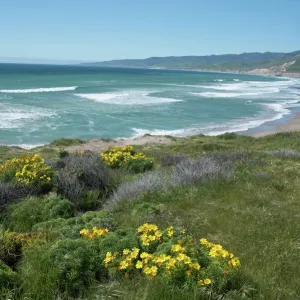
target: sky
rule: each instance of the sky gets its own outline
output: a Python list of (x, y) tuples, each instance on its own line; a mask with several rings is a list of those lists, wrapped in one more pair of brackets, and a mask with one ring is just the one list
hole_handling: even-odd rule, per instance
[(202, 55), (253, 52), (288, 52), (300, 50), (300, 0), (116, 0), (18, 0), (1, 0), (0, 33), (0, 60), (4, 58), (63, 61), (102, 61), (115, 59), (144, 58), (155, 56), (169, 56)]

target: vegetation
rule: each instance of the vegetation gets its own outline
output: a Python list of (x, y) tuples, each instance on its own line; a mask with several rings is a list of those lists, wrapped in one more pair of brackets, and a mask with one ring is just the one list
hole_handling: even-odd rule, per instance
[(274, 53), (270, 52), (262, 53), (251, 53), (219, 55), (201, 56), (166, 57), (153, 57), (145, 59), (131, 59), (107, 61), (89, 64), (88, 65), (111, 67), (128, 67), (151, 68), (187, 69), (196, 69), (219, 70), (250, 70), (258, 68), (267, 68), (289, 62), (299, 59), (300, 50), (289, 53)]
[[(0, 178), (0, 299), (122, 299), (126, 300), (137, 299), (243, 300), (298, 299), (300, 292), (299, 204), (300, 192), (300, 132), (278, 134), (257, 139), (251, 137), (228, 134), (212, 137), (200, 135), (187, 138), (174, 138), (174, 142), (166, 145), (143, 145), (131, 150), (142, 158), (151, 160), (153, 170), (138, 168), (134, 172), (123, 167), (111, 165), (97, 153), (82, 152), (61, 154), (55, 146), (42, 147), (28, 151), (6, 147), (0, 149), (1, 169), (11, 170)], [(23, 159), (24, 154), (33, 156), (41, 152), (38, 162), (32, 169), (33, 173), (48, 167), (51, 172), (51, 191), (39, 188), (44, 182), (19, 182), (15, 168), (2, 167)]]
[(77, 139), (73, 139), (61, 138), (56, 140), (51, 143), (52, 146), (63, 147), (74, 145), (84, 144), (85, 142), (83, 140)]
[(298, 54), (298, 58), (295, 63), (288, 68), (288, 72), (290, 72), (299, 73), (300, 71), (300, 58)]

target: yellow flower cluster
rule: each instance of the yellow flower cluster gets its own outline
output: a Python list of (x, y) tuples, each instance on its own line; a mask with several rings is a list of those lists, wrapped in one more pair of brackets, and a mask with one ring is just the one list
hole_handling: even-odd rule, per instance
[(209, 256), (216, 258), (220, 258), (228, 260), (228, 263), (229, 267), (236, 269), (240, 268), (241, 265), (239, 259), (236, 257), (231, 253), (224, 249), (221, 245), (212, 243), (203, 238), (203, 239), (200, 240), (200, 243), (206, 247), (208, 250), (209, 248)]
[(210, 279), (203, 279), (205, 280), (200, 280), (199, 283), (200, 286), (210, 285), (212, 283)]
[(107, 165), (113, 168), (117, 168), (120, 167), (128, 162), (128, 161), (138, 159), (143, 159), (147, 160), (148, 158), (143, 153), (139, 152), (135, 152), (134, 147), (130, 145), (122, 147), (118, 146), (112, 147), (107, 149), (102, 153), (100, 155), (104, 161)]
[(143, 246), (149, 246), (151, 242), (158, 241), (160, 241), (162, 237), (162, 232), (158, 230), (158, 227), (154, 224), (150, 224), (146, 223), (138, 228), (138, 233), (139, 231), (141, 241)]
[[(188, 236), (185, 236), (185, 230), (178, 231), (171, 226), (164, 231), (160, 231), (157, 225), (146, 223), (138, 227), (138, 232), (142, 247), (143, 246), (153, 248), (154, 251), (147, 251), (137, 248), (133, 248), (132, 250), (126, 249), (120, 254), (116, 251), (113, 255), (112, 252), (107, 252), (104, 261), (106, 268), (112, 268), (112, 269), (125, 272), (125, 278), (129, 277), (129, 273), (134, 272), (132, 271), (138, 272), (150, 279), (163, 274), (170, 277), (177, 272), (184, 272), (186, 276), (196, 279), (201, 287), (212, 283), (209, 278), (200, 280), (202, 276), (201, 267), (196, 257), (190, 254), (197, 253), (191, 248), (195, 245)], [(162, 244), (163, 243), (171, 248), (166, 253), (156, 252), (158, 246)]]
[(6, 174), (11, 173), (12, 177), (17, 179), (17, 181), (22, 183), (29, 184), (39, 183), (40, 184), (47, 183), (51, 181), (53, 173), (51, 167), (45, 164), (44, 160), (39, 154), (29, 155), (31, 154), (26, 154), (19, 157), (14, 158), (5, 162), (5, 163), (0, 166), (0, 177)]
[(80, 231), (80, 235), (89, 239), (90, 240), (94, 240), (95, 238), (104, 236), (110, 231), (106, 228), (99, 228), (95, 227), (91, 230), (87, 229), (83, 229)]

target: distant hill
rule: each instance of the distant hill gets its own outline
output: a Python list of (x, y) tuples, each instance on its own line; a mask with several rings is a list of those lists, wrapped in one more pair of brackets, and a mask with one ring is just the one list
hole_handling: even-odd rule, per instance
[(300, 73), (300, 57), (299, 55), (299, 59), (292, 65), (287, 69), (288, 72), (292, 72), (293, 74), (293, 72), (298, 73)]
[[(86, 64), (85, 65), (112, 67), (125, 67), (148, 68), (184, 69), (196, 69), (216, 71), (226, 71), (230, 70), (243, 71), (250, 71), (256, 69), (268, 68), (280, 66), (286, 63), (292, 62), (297, 60), (297, 66), (300, 59), (300, 50), (290, 53), (272, 53), (274, 52), (258, 53), (228, 54), (224, 55), (197, 56), (167, 57), (153, 57), (145, 59), (130, 59), (106, 61)], [(300, 68), (296, 67), (294, 71)]]

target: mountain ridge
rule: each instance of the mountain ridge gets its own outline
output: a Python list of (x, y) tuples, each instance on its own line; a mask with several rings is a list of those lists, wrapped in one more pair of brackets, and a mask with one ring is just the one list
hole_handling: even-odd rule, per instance
[[(236, 54), (229, 54), (201, 56), (178, 56), (156, 57), (151, 57), (144, 59), (122, 59), (90, 63), (84, 63), (84, 65), (110, 67), (122, 67), (145, 68), (170, 69), (187, 70), (218, 71), (230, 71), (244, 73), (256, 70), (264, 70), (272, 75), (282, 76), (289, 71), (288, 69), (294, 64), (298, 65), (300, 62), (300, 50), (289, 52), (290, 53), (276, 52), (263, 52), (265, 53), (256, 52)], [(300, 73), (298, 66), (297, 68), (291, 68), (291, 72)]]

